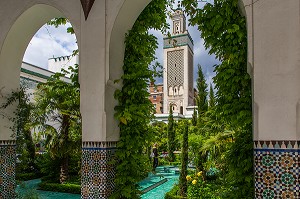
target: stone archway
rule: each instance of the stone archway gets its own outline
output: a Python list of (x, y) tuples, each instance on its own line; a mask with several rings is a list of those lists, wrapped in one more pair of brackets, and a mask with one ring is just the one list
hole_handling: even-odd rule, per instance
[[(113, 190), (113, 169), (108, 170), (108, 162), (112, 155), (119, 136), (117, 124), (113, 116), (114, 101), (113, 94), (115, 86), (112, 82), (122, 74), (122, 65), (124, 50), (124, 40), (125, 34), (131, 27), (140, 13), (151, 0), (137, 2), (132, 0), (102, 1), (95, 1), (92, 5), (88, 15), (83, 11), (82, 6), (89, 1), (74, 1), (64, 0), (60, 1), (50, 0), (38, 0), (34, 1), (28, 0), (15, 0), (7, 2), (0, 2), (1, 11), (0, 17), (7, 20), (0, 21), (0, 86), (2, 94), (1, 100), (10, 91), (19, 87), (20, 68), (23, 55), (30, 40), (36, 31), (44, 24), (54, 17), (66, 17), (71, 21), (77, 35), (80, 53), (80, 68), (81, 98), (81, 110), (83, 121), (83, 130), (82, 193), (82, 198), (106, 198)], [(0, 117), (0, 159), (8, 161), (0, 162), (0, 196), (4, 198), (14, 198), (15, 178), (14, 180), (15, 140), (11, 137), (12, 132), (7, 128), (11, 123)], [(94, 177), (100, 178), (95, 185)], [(7, 112), (13, 113), (13, 108)], [(95, 160), (95, 155), (101, 158)], [(87, 160), (89, 167), (85, 167)], [(131, 12), (127, 13), (129, 8)]]
[[(1, 38), (5, 38), (0, 43), (1, 44), (0, 61), (0, 81), (1, 93), (0, 102), (2, 105), (5, 96), (13, 90), (18, 90), (20, 83), (20, 72), (23, 56), (28, 44), (33, 36), (40, 27), (55, 17), (67, 17), (55, 7), (44, 4), (31, 5), (27, 4), (27, 7), (17, 8), (11, 13), (10, 18), (16, 17), (15, 21), (6, 20), (7, 24), (12, 21), (12, 26), (7, 26), (7, 29), (1, 29)], [(1, 198), (14, 198), (15, 179), (15, 154), (16, 145), (12, 130), (8, 127), (12, 126), (11, 122), (4, 118), (0, 118), (0, 159), (5, 161), (1, 162), (0, 171), (0, 194)], [(5, 110), (7, 115), (12, 115), (14, 111), (14, 107), (12, 106)]]
[[(82, 198), (106, 198), (113, 190), (113, 172), (107, 173), (108, 163), (119, 137), (116, 122), (113, 117), (113, 108), (116, 103), (112, 98), (115, 88), (121, 86), (113, 84), (114, 80), (119, 78), (122, 73), (122, 68), (124, 49), (124, 35), (150, 0), (112, 0), (95, 1), (86, 20), (81, 3), (93, 2), (86, 0), (60, 0), (12, 0), (0, 2), (0, 18), (5, 20), (0, 20), (0, 90), (2, 95), (19, 86), (19, 69), (25, 49), (30, 39), (40, 26), (55, 16), (65, 16), (70, 19), (75, 29), (80, 48), (81, 111), (83, 119), (83, 167), (90, 160), (94, 161), (85, 174), (83, 172)], [(299, 177), (297, 173), (299, 169), (300, 111), (299, 104), (300, 94), (299, 90), (300, 80), (299, 54), (300, 50), (299, 1), (295, 0), (286, 1), (276, 0), (257, 1), (251, 0), (240, 0), (242, 11), (247, 17), (249, 71), (253, 80), (253, 100), (255, 163), (255, 185), (257, 198), (262, 198), (264, 194), (272, 193), (275, 197), (292, 196), (299, 199)], [(7, 127), (9, 123), (0, 117), (0, 193), (2, 198), (13, 198), (14, 180), (14, 161), (15, 155), (14, 148), (15, 144)], [(264, 176), (271, 171), (277, 182), (264, 181)], [(267, 156), (276, 163), (270, 166), (265, 164), (264, 160)], [(287, 169), (280, 161), (287, 157), (290, 161)], [(100, 184), (92, 179), (99, 174), (102, 174)], [(93, 159), (95, 156), (101, 155), (99, 160)], [(281, 170), (277, 175), (275, 171), (277, 167)], [(101, 169), (95, 171), (95, 167)], [(287, 182), (285, 176), (289, 177)]]

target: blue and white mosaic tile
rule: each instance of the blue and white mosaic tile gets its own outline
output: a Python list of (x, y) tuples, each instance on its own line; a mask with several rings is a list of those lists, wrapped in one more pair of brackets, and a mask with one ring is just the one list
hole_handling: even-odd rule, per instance
[(255, 190), (256, 198), (269, 199), (277, 198), (288, 199), (300, 199), (300, 188), (299, 184), (300, 182), (299, 178), (300, 166), (299, 156), (300, 152), (299, 146), (297, 141), (259, 141), (254, 142), (255, 174)]
[(16, 153), (16, 148), (15, 141), (11, 140), (6, 141), (1, 139), (0, 144), (0, 199), (12, 199), (16, 197), (15, 194), (15, 186), (16, 188), (15, 179), (15, 173)]
[(98, 198), (105, 199), (109, 197), (113, 193), (115, 185), (114, 183), (115, 171), (115, 166), (110, 162), (114, 158), (114, 154), (116, 150), (115, 144), (100, 142), (102, 143), (90, 142), (84, 142), (82, 150), (82, 168), (81, 191), (81, 198), (83, 199)]

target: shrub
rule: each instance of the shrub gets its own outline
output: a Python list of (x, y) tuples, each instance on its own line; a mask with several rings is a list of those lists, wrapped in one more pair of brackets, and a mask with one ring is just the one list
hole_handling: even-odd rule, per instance
[(16, 176), (16, 180), (21, 181), (26, 181), (39, 178), (41, 177), (41, 174), (39, 173), (17, 173)]
[(42, 190), (48, 191), (61, 192), (69, 193), (80, 194), (81, 192), (81, 187), (80, 185), (72, 184), (65, 184), (51, 183), (43, 182), (39, 184), (39, 189)]
[(177, 184), (175, 185), (174, 185), (172, 189), (168, 192), (165, 194), (165, 199), (186, 199), (186, 197), (184, 197), (177, 195), (179, 192), (179, 188)]
[(188, 193), (187, 195), (189, 199), (221, 199), (220, 194), (222, 193), (219, 193), (218, 187), (215, 182), (216, 181), (206, 181), (204, 180), (202, 172), (201, 171), (196, 174), (188, 176), (187, 175), (188, 185)]

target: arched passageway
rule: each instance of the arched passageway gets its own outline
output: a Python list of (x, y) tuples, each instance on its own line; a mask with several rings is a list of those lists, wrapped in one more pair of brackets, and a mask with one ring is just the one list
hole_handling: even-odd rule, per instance
[[(113, 80), (118, 79), (122, 73), (122, 67), (124, 51), (124, 39), (126, 31), (131, 27), (138, 16), (151, 0), (132, 1), (134, 0), (96, 1), (92, 4), (87, 20), (81, 6), (94, 1), (80, 0), (12, 0), (0, 2), (0, 18), (5, 20), (0, 20), (0, 104), (4, 95), (19, 86), (19, 70), (24, 52), (30, 39), (40, 26), (55, 17), (64, 16), (70, 19), (75, 29), (79, 43), (80, 57), (81, 109), (83, 121), (83, 155), (82, 198), (107, 198), (114, 188), (113, 178), (114, 172), (108, 164), (119, 137), (117, 124), (113, 117), (113, 108), (116, 103), (113, 97), (113, 92), (118, 85), (113, 84)], [(242, 10), (247, 17), (249, 71), (253, 81), (253, 108), (255, 160), (255, 178), (256, 198), (267, 197), (269, 193), (276, 198), (287, 196), (299, 198), (299, 177), (298, 172), (299, 168), (300, 112), (299, 104), (300, 94), (299, 90), (300, 80), (299, 53), (300, 49), (299, 0), (286, 1), (274, 0), (255, 1), (251, 0), (240, 0)], [(10, 123), (4, 119), (0, 118), (0, 193), (2, 198), (13, 198), (14, 186), (14, 161), (15, 155), (14, 148), (15, 144), (8, 127)], [(265, 180), (266, 173), (274, 176), (274, 180)], [(102, 180), (92, 181), (97, 176)], [(273, 164), (268, 164), (269, 159)]]
[[(118, 126), (113, 116), (115, 101), (112, 96), (116, 88), (113, 81), (121, 76), (124, 51), (124, 42), (125, 34), (131, 27), (140, 13), (150, 1), (148, 0), (138, 2), (125, 0), (111, 1), (96, 1), (89, 5), (90, 1), (70, 1), (64, 0), (59, 2), (50, 0), (34, 1), (17, 1), (0, 2), (1, 10), (0, 15), (3, 20), (0, 23), (1, 30), (0, 37), (0, 80), (1, 94), (0, 103), (3, 103), (4, 97), (13, 90), (18, 89), (19, 85), (20, 68), (25, 50), (31, 38), (40, 27), (51, 19), (57, 17), (66, 17), (71, 21), (77, 36), (80, 54), (81, 109), (83, 124), (83, 130), (82, 191), (82, 198), (106, 198), (113, 191), (114, 185), (113, 180), (114, 170), (107, 167), (119, 136)], [(0, 118), (0, 158), (6, 162), (0, 162), (0, 191), (1, 198), (14, 198), (15, 178), (14, 168), (15, 164), (15, 140), (12, 136), (13, 132), (8, 127), (12, 124), (4, 118)], [(10, 110), (6, 110), (8, 114), (13, 114), (14, 106)], [(83, 12), (90, 8), (90, 12)], [(99, 160), (94, 157), (101, 157)], [(95, 181), (96, 176), (99, 180)]]

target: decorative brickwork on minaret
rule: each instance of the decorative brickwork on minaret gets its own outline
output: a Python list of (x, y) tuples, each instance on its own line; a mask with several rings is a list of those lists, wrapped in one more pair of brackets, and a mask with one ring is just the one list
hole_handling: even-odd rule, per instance
[(194, 98), (193, 79), (193, 41), (186, 27), (186, 19), (181, 9), (178, 9), (172, 14), (171, 18), (173, 22), (173, 31), (170, 37), (166, 36), (164, 39), (164, 106), (164, 113), (168, 113), (169, 109), (168, 107), (172, 106), (173, 112), (176, 113), (186, 114), (186, 108), (189, 106), (194, 105), (193, 96)]

